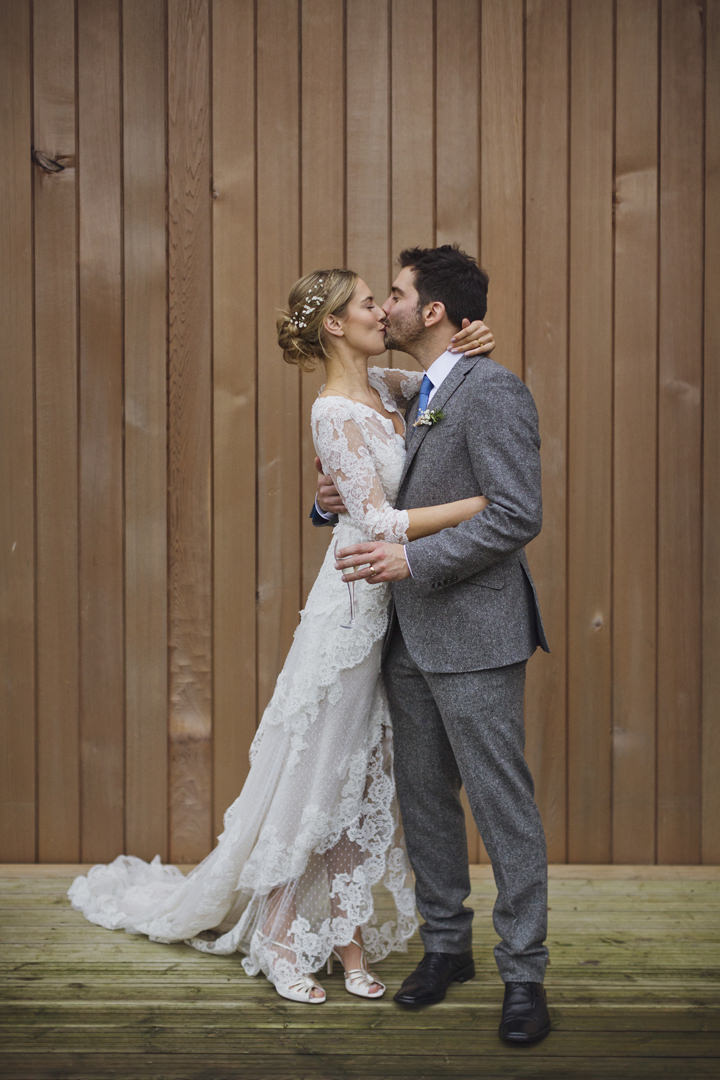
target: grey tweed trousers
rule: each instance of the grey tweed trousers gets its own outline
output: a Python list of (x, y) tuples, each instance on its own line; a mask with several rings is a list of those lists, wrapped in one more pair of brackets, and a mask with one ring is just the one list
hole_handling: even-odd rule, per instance
[(409, 655), (396, 622), (383, 662), (383, 673), (390, 704), (394, 733), (396, 786), (409, 855), (416, 879), (416, 902), (424, 923), (420, 930), (426, 951), (457, 953), (471, 949), (472, 912), (464, 903), (470, 892), (465, 819), (460, 800), (460, 788), (464, 785), (472, 812), (491, 860), (497, 889), (492, 921), (500, 940), (493, 951), (503, 981), (542, 981), (547, 963), (547, 859), (544, 832), (534, 797), (533, 781), (524, 757), (524, 705), (525, 661), (498, 668), (460, 673), (433, 673), (420, 670)]

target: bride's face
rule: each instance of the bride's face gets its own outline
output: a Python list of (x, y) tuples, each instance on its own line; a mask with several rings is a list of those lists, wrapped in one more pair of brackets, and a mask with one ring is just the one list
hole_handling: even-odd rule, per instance
[(363, 280), (359, 279), (353, 295), (340, 319), (344, 338), (347, 344), (355, 350), (369, 356), (375, 356), (385, 351), (384, 335), (386, 327), (385, 313), (377, 303), (368, 286)]

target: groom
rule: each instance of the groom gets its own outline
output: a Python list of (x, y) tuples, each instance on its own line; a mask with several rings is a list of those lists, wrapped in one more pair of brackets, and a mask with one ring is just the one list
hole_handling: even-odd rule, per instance
[[(370, 542), (346, 548), (337, 564), (348, 580), (391, 581), (394, 610), (382, 666), (393, 720), (397, 790), (410, 859), (415, 873), (417, 906), (425, 922), (421, 929), (426, 955), (395, 996), (396, 1002), (410, 1009), (442, 1001), (452, 981), (464, 982), (475, 975), (471, 946), (472, 911), (463, 904), (470, 891), (465, 826), (459, 791), (463, 785), (491, 861), (498, 892), (493, 918), (500, 941), (494, 952), (505, 990), (499, 1036), (511, 1045), (538, 1042), (551, 1028), (542, 984), (546, 965), (547, 866), (544, 835), (525, 758), (523, 702), (526, 661), (538, 646), (548, 649), (524, 547), (541, 529), (541, 487), (537, 415), (530, 392), (516, 376), (483, 355), (469, 358), (445, 351), (445, 344), (465, 318), (485, 318), (488, 276), (457, 246), (402, 251), (400, 269), (384, 307), (387, 318), (386, 346), (410, 353), (426, 372), (419, 398), (408, 410), (405, 465), (397, 502), (398, 508), (413, 508), (483, 494), (491, 503), (483, 512), (455, 527), (405, 544)], [(320, 478), (318, 505), (333, 510), (332, 488)]]

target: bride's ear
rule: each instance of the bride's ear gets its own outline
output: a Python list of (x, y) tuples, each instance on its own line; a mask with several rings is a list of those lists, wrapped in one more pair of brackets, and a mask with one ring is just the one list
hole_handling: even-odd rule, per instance
[(323, 324), (323, 327), (326, 332), (334, 336), (339, 337), (345, 336), (341, 321), (334, 314), (330, 314), (325, 317)]

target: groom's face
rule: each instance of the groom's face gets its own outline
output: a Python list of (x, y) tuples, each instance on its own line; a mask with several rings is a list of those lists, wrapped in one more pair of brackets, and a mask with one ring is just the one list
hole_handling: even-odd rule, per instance
[(393, 283), (390, 295), (383, 305), (387, 321), (387, 329), (385, 333), (385, 348), (406, 351), (425, 333), (424, 322), (419, 304), (419, 297), (414, 284), (414, 274), (411, 267), (403, 267)]

